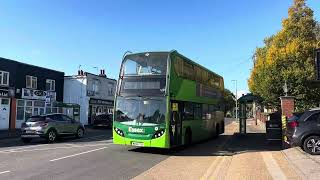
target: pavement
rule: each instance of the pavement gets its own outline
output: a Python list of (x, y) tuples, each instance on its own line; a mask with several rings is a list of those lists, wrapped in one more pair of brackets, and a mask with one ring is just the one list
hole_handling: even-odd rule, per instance
[[(285, 179), (319, 179), (319, 165), (317, 161), (320, 157), (309, 156), (296, 148), (280, 151), (281, 144), (276, 142), (271, 143), (266, 141), (264, 129), (255, 125), (254, 121), (249, 121), (247, 127), (249, 134), (243, 135), (238, 133), (238, 123), (232, 119), (226, 119), (226, 132), (217, 138), (195, 144), (190, 147), (182, 147), (168, 150), (149, 148), (140, 148), (116, 145), (112, 144), (112, 134), (110, 129), (88, 129), (85, 137), (81, 139), (71, 138), (64, 138), (53, 144), (47, 144), (46, 141), (39, 139), (27, 144), (20, 142), (18, 138), (4, 139), (0, 140), (0, 180), (5, 179), (16, 180), (25, 179), (29, 180), (48, 179), (68, 180), (105, 179), (184, 179)], [(313, 163), (309, 164), (311, 158)]]

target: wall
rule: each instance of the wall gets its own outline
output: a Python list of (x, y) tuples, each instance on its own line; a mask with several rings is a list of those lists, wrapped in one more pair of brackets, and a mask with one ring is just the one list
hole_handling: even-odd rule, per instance
[(89, 99), (86, 95), (87, 88), (86, 90), (87, 78), (84, 76), (81, 77), (65, 77), (64, 84), (64, 97), (63, 102), (68, 103), (75, 103), (80, 105), (80, 122), (86, 125), (88, 124), (88, 119)]
[[(113, 101), (114, 100), (114, 96), (116, 85), (116, 80), (111, 79), (99, 76), (93, 75), (88, 73), (87, 76), (88, 81), (87, 86), (87, 90), (91, 91), (95, 90), (93, 89), (93, 85), (96, 81), (98, 87), (98, 91), (94, 93), (94, 96), (90, 96), (91, 98), (98, 99), (109, 100)], [(109, 89), (112, 89), (112, 93), (110, 95)]]
[(63, 89), (64, 73), (62, 72), (57, 71), (40, 67), (22, 63), (8, 59), (0, 58), (0, 70), (2, 70), (10, 72), (10, 84), (9, 86), (17, 88), (15, 89), (20, 89), (20, 93), (16, 93), (16, 98), (21, 98), (21, 96), (22, 88), (26, 88), (26, 75), (29, 75), (37, 77), (37, 90), (46, 90), (46, 79), (50, 79), (55, 80), (56, 88), (55, 86), (55, 91), (57, 95), (57, 101), (63, 102)]

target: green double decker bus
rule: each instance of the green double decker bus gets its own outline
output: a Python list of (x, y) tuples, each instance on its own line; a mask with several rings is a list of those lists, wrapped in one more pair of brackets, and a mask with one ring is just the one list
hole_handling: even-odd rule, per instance
[(180, 54), (176, 51), (169, 52), (149, 52), (129, 54), (124, 57), (121, 66), (115, 100), (115, 106), (113, 124), (113, 140), (114, 144), (147, 147), (170, 148), (182, 145), (186, 145), (216, 136), (224, 132), (224, 108), (223, 99), (224, 83), (223, 78)]

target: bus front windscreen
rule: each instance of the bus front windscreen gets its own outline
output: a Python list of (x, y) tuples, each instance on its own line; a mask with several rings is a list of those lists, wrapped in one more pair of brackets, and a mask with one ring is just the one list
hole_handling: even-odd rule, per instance
[(165, 98), (147, 98), (135, 97), (137, 98), (131, 97), (119, 97), (117, 98), (116, 109), (116, 114), (115, 121), (119, 122), (126, 125), (132, 125), (151, 126), (155, 125), (164, 124), (165, 122), (166, 103)]
[(146, 53), (144, 54), (135, 54), (126, 56), (125, 60), (123, 62), (123, 75), (126, 76), (134, 76), (155, 75), (166, 75), (167, 67), (167, 63), (168, 53)]

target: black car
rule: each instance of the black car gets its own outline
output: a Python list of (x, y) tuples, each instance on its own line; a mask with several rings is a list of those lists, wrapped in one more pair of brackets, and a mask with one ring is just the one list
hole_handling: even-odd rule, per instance
[(101, 114), (96, 116), (95, 116), (93, 120), (93, 126), (96, 127), (102, 127), (100, 126), (107, 127), (112, 127), (113, 115), (111, 114)]
[(292, 146), (299, 146), (306, 152), (313, 155), (319, 155), (320, 153), (320, 109), (316, 109), (318, 110), (309, 110), (303, 113), (294, 114), (293, 116), (288, 119), (287, 128), (286, 132), (287, 142)]

